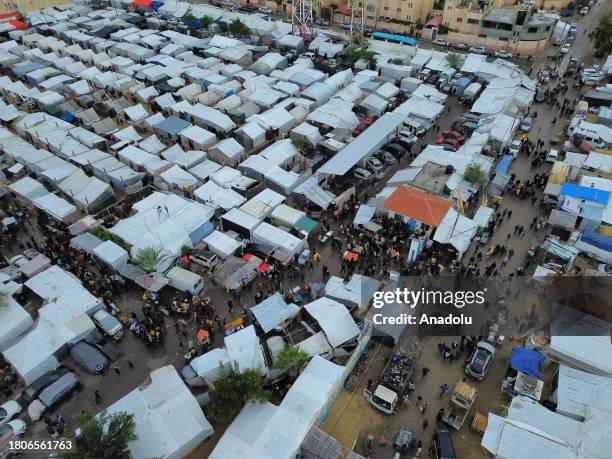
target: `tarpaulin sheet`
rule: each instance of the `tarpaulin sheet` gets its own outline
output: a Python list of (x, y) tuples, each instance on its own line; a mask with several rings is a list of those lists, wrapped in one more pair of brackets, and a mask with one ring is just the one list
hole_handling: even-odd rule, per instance
[(510, 366), (515, 370), (526, 374), (534, 378), (539, 379), (541, 378), (541, 373), (540, 364), (545, 357), (541, 354), (533, 350), (518, 347), (514, 347), (511, 353)]
[(612, 238), (606, 236), (602, 234), (592, 231), (586, 231), (582, 233), (580, 240), (586, 243), (606, 251), (612, 252)]
[(496, 168), (496, 173), (501, 173), (506, 174), (513, 160), (514, 159), (512, 155), (504, 155), (498, 164)]

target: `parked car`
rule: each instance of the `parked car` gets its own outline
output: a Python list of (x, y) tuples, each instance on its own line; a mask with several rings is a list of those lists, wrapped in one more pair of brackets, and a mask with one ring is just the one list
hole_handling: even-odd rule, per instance
[(418, 141), (418, 138), (412, 133), (406, 130), (402, 130), (399, 134), (397, 141), (397, 143), (401, 145), (405, 148), (408, 149)]
[(509, 52), (505, 50), (500, 50), (494, 53), (495, 57), (509, 59), (513, 57), (513, 55)]
[(322, 19), (317, 19), (316, 22), (317, 25), (322, 26), (329, 26), (330, 24), (330, 22), (326, 20)]
[(561, 37), (559, 37), (555, 39), (553, 43), (555, 47), (556, 46), (560, 46), (563, 42), (565, 40)]
[(470, 47), (468, 51), (471, 53), (482, 55), (488, 54), (487, 53), (487, 49), (483, 47)]
[(272, 12), (272, 10), (270, 8), (262, 7), (258, 9), (259, 12), (265, 14), (271, 14)]
[(461, 43), (454, 43), (456, 44), (451, 44), (451, 47), (458, 50), (466, 50), (469, 48), (467, 44)]
[(361, 168), (355, 168), (354, 172), (353, 173), (354, 178), (365, 181), (369, 180), (371, 178), (372, 174), (371, 172), (365, 169)]
[(521, 131), (528, 132), (531, 130), (533, 121), (531, 117), (526, 117), (521, 121), (520, 128)]
[(34, 381), (22, 392), (21, 397), (22, 402), (27, 405), (37, 398), (42, 390), (60, 378), (65, 374), (70, 372), (69, 368), (60, 365), (56, 370), (46, 373)]
[(432, 444), (434, 459), (457, 459), (457, 457), (449, 428), (443, 424), (439, 424), (434, 432)]
[(331, 59), (327, 59), (323, 62), (329, 69), (333, 69), (337, 68), (338, 64), (336, 60), (337, 59), (333, 59), (329, 58)]
[(91, 374), (102, 374), (109, 366), (109, 359), (94, 347), (84, 341), (80, 341), (70, 349), (70, 354), (77, 364), (87, 372)]
[(208, 250), (202, 249), (198, 249), (190, 252), (189, 256), (190, 260), (199, 265), (211, 271), (217, 264), (219, 260), (217, 256), (212, 252)]
[(448, 130), (442, 132), (442, 137), (445, 138), (452, 138), (456, 140), (462, 144), (465, 140), (465, 136), (456, 131)]
[(509, 151), (511, 155), (515, 158), (517, 158), (520, 150), (521, 145), (521, 141), (517, 139), (514, 139), (511, 143), (509, 147)]
[(38, 399), (47, 409), (50, 409), (66, 397), (75, 390), (80, 387), (80, 383), (79, 379), (75, 373), (68, 372), (41, 392)]
[[(0, 428), (0, 454), (3, 454), (0, 457), (4, 458), (13, 457), (11, 453), (4, 448), (7, 443), (12, 440), (24, 434), (27, 429), (27, 425), (24, 420), (16, 419), (9, 422), (5, 425)], [(8, 455), (4, 455), (5, 452)]]
[(436, 144), (441, 145), (453, 151), (457, 151), (460, 147), (461, 145), (457, 140), (450, 138), (441, 138), (436, 141)]
[(490, 344), (483, 341), (479, 341), (467, 361), (465, 368), (465, 374), (469, 377), (482, 382), (490, 368), (494, 358), (495, 352), (495, 348)]
[(482, 244), (486, 244), (489, 240), (490, 236), (489, 232), (483, 232), (480, 237), (479, 242)]
[(546, 162), (548, 162), (553, 163), (559, 159), (559, 150), (553, 149), (551, 149), (547, 154), (546, 158)]
[(547, 71), (540, 71), (538, 75), (538, 80), (541, 81), (539, 82), (544, 84), (550, 81), (550, 73)]
[(369, 169), (373, 172), (378, 175), (383, 173), (384, 171), (384, 166), (381, 161), (374, 157), (372, 157), (368, 159), (367, 158), (366, 163)]
[(436, 45), (446, 47), (448, 46), (448, 42), (444, 40), (437, 38), (433, 40), (432, 43)]
[(341, 28), (344, 30), (350, 30), (351, 26), (351, 24), (347, 22), (342, 22), (341, 24)]
[(21, 412), (21, 406), (18, 402), (13, 400), (9, 400), (0, 406), (0, 428), (7, 424), (14, 417)]
[(361, 123), (351, 131), (352, 136), (355, 137), (359, 136), (364, 131), (367, 129), (368, 125), (362, 122), (363, 123)]
[(114, 316), (110, 314), (105, 310), (98, 310), (93, 316), (93, 321), (102, 331), (105, 335), (119, 341), (123, 335), (123, 327), (121, 322)]
[(384, 146), (383, 149), (384, 150), (399, 158), (403, 156), (407, 153), (407, 149), (398, 143), (391, 143)]
[(579, 13), (581, 16), (585, 16), (589, 12), (589, 8), (590, 7), (586, 6), (582, 8), (581, 9)]
[(380, 161), (387, 165), (392, 165), (396, 163), (397, 159), (391, 153), (387, 151), (382, 150), (378, 152), (378, 157)]
[(572, 45), (569, 43), (565, 43), (561, 48), (559, 52), (562, 54), (567, 54), (570, 50)]
[(538, 86), (536, 90), (535, 98), (536, 102), (544, 102), (545, 100), (546, 95), (546, 91), (543, 87), (539, 86)]
[(379, 115), (375, 114), (369, 114), (363, 121), (362, 119), (362, 123), (368, 126), (372, 125), (373, 123), (379, 119)]
[(313, 52), (307, 52), (300, 54), (298, 57), (301, 59), (307, 59), (314, 60), (316, 56), (315, 55)]

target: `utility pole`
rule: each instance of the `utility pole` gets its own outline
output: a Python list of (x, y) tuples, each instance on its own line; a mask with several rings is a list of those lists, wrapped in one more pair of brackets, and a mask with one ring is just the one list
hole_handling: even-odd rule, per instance
[(349, 6), (351, 14), (349, 36), (349, 47), (352, 47), (354, 45), (355, 31), (355, 26), (357, 23), (359, 24), (357, 33), (359, 45), (362, 46), (364, 42), (364, 36), (363, 31), (365, 14), (364, 16), (363, 4), (360, 8), (358, 5), (358, 1), (354, 0), (349, 0)]
[(313, 0), (292, 0), (292, 35), (303, 37), (302, 38), (306, 47), (313, 40)]

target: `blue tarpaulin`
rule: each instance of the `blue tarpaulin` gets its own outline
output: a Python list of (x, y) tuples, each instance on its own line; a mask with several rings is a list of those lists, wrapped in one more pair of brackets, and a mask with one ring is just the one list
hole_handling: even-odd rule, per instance
[(151, 7), (156, 11), (162, 6), (163, 6), (164, 3), (160, 1), (153, 0), (151, 3)]
[(413, 38), (394, 34), (379, 32), (375, 32), (371, 35), (374, 39), (385, 40), (389, 40), (395, 42), (410, 45), (415, 47), (418, 41)]
[(570, 183), (564, 183), (560, 190), (560, 196), (567, 196), (582, 200), (592, 201), (602, 205), (607, 205), (610, 195), (608, 191), (588, 187)]
[(507, 172), (514, 158), (512, 155), (504, 155), (501, 159), (496, 168), (496, 173), (498, 173), (507, 174)]
[(582, 233), (580, 239), (581, 241), (606, 251), (608, 252), (612, 252), (612, 238), (606, 236), (596, 232), (592, 231), (586, 231)]
[(73, 114), (67, 111), (63, 111), (60, 116), (61, 119), (65, 121), (70, 122), (74, 121), (75, 117)]
[(514, 347), (511, 352), (510, 367), (516, 371), (524, 373), (534, 378), (539, 379), (541, 378), (541, 373), (540, 364), (545, 358), (543, 355), (533, 350), (519, 347)]

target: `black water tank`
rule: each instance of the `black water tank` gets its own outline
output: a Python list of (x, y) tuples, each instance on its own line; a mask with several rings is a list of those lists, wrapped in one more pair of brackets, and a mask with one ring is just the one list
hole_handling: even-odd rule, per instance
[(454, 167), (451, 165), (447, 165), (445, 169), (445, 175), (452, 175), (454, 172)]

